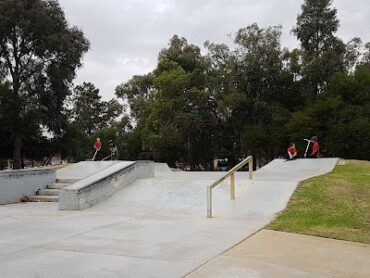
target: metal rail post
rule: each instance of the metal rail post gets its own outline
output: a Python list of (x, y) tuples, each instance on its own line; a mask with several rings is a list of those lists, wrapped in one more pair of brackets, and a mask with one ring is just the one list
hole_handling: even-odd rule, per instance
[(229, 171), (222, 177), (216, 181), (211, 185), (207, 188), (207, 216), (208, 218), (212, 218), (212, 190), (230, 176), (230, 196), (231, 200), (235, 200), (235, 174), (238, 170), (242, 168), (247, 164), (249, 164), (249, 179), (251, 180), (253, 177), (253, 158), (254, 157), (250, 156), (244, 160), (234, 167)]
[(207, 216), (208, 218), (212, 218), (212, 189), (211, 187), (207, 187)]
[(231, 200), (235, 200), (235, 175), (233, 172), (230, 176), (230, 196)]

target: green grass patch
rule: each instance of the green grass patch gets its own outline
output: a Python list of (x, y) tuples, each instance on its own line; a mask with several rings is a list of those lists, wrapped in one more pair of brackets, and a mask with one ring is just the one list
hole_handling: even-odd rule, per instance
[(292, 197), (287, 207), (267, 228), (273, 230), (304, 234), (344, 240), (360, 242), (370, 244), (370, 162), (356, 161), (346, 161), (345, 165), (337, 166), (331, 173), (302, 182)]

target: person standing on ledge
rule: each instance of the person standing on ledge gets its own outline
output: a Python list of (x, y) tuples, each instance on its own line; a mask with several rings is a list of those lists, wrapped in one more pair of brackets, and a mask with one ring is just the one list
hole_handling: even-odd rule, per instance
[(310, 156), (310, 158), (319, 158), (320, 156), (320, 146), (319, 148), (318, 138), (315, 136), (311, 138), (312, 146), (312, 150)]
[(114, 144), (112, 140), (109, 140), (109, 149), (111, 153), (111, 160), (117, 160), (118, 154), (118, 149), (116, 145)]
[(96, 138), (96, 140), (94, 144), (94, 147), (95, 151), (94, 155), (92, 159), (92, 161), (94, 161), (98, 152), (100, 151), (102, 147), (102, 142), (101, 144), (100, 138)]
[(291, 143), (289, 146), (289, 148), (287, 150), (289, 158), (289, 160), (295, 160), (297, 157), (297, 152), (296, 147), (294, 143)]

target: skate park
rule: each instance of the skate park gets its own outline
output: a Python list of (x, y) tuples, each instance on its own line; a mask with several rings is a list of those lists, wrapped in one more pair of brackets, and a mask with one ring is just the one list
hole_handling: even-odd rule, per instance
[(184, 1), (172, 0), (140, 1), (0, 0), (0, 278), (119, 278), (123, 277), (144, 278), (276, 278), (297, 277), (370, 278), (370, 62), (369, 1), (321, 0), (277, 1)]
[[(309, 159), (299, 159), (295, 161), (275, 160), (255, 172), (250, 181), (248, 171), (235, 173), (235, 200), (230, 200), (230, 178), (224, 181), (213, 190), (213, 218), (207, 218), (207, 188), (217, 180), (225, 176), (226, 172), (197, 172), (173, 171), (164, 163), (146, 163), (144, 167), (152, 167), (142, 176), (126, 184), (101, 200), (83, 209), (59, 209), (59, 202), (29, 202), (4, 205), (0, 207), (0, 213), (2, 220), (0, 224), (0, 267), (3, 277), (71, 277), (75, 275), (82, 277), (121, 277), (119, 273), (124, 273), (126, 277), (184, 277), (215, 257), (262, 229), (284, 208), (301, 180), (330, 172), (338, 163), (338, 158), (324, 158), (319, 160)], [(107, 173), (108, 169), (123, 163), (125, 169), (136, 162), (117, 162), (103, 164), (99, 162), (83, 162), (58, 170), (55, 177), (68, 179), (71, 187), (96, 175)]]

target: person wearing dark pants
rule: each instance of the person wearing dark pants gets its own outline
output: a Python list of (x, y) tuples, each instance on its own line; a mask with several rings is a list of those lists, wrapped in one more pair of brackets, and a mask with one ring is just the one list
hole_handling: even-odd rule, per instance
[(118, 149), (116, 145), (114, 144), (112, 140), (109, 140), (109, 149), (111, 153), (111, 155), (110, 159), (113, 160), (117, 160), (118, 156)]

